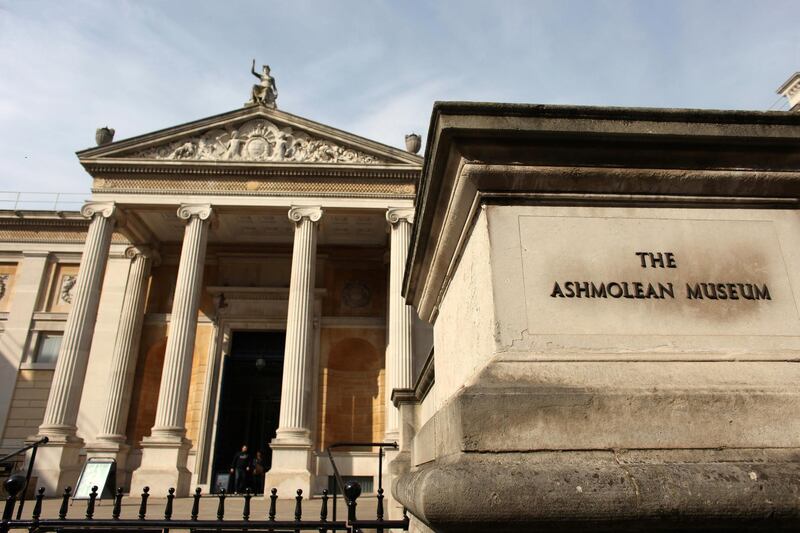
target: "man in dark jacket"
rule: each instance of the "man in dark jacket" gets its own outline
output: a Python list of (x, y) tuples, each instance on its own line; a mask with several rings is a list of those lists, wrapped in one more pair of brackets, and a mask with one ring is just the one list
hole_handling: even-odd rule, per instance
[(251, 459), (249, 454), (247, 445), (242, 445), (241, 450), (236, 453), (231, 464), (230, 472), (234, 478), (234, 491), (237, 493), (244, 493), (247, 486), (247, 479), (251, 465)]

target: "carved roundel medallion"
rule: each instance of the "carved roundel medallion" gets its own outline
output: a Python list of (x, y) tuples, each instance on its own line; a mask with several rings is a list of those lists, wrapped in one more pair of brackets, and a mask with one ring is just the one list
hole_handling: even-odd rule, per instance
[(249, 139), (246, 145), (246, 150), (249, 156), (254, 159), (267, 159), (270, 147), (268, 141), (263, 137), (257, 136), (259, 137), (253, 137)]
[(362, 308), (368, 306), (371, 302), (371, 293), (366, 284), (360, 281), (350, 281), (345, 284), (342, 293), (342, 301), (345, 306), (352, 308)]

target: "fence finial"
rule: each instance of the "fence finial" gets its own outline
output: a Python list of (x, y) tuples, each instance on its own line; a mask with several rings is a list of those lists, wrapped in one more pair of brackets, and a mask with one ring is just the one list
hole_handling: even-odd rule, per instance
[(199, 512), (199, 504), (201, 496), (201, 487), (196, 487), (193, 497), (193, 502), (191, 512), (191, 520), (195, 522), (198, 518)]
[(66, 519), (68, 508), (70, 496), (71, 496), (72, 488), (68, 486), (64, 489), (64, 493), (63, 493), (61, 505), (59, 511), (59, 519), (63, 520)]
[(269, 521), (275, 521), (276, 513), (276, 503), (278, 498), (277, 493), (277, 489), (272, 487), (270, 497), (270, 504), (268, 517)]
[(139, 511), (139, 516), (138, 514), (139, 519), (144, 520), (146, 516), (147, 506), (147, 500), (149, 496), (149, 487), (145, 486), (143, 489)]
[(114, 498), (114, 502), (112, 512), (112, 519), (118, 520), (120, 518), (122, 501), (123, 495), (123, 487), (118, 487)]

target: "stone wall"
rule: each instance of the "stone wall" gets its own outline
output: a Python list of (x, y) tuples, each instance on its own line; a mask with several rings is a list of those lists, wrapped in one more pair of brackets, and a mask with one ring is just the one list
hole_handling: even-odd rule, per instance
[(130, 444), (138, 446), (144, 436), (149, 435), (150, 430), (154, 423), (160, 382), (166, 346), (166, 324), (144, 324), (142, 331), (139, 356), (137, 360), (130, 410), (126, 433)]
[(5, 429), (0, 447), (0, 456), (23, 446), (27, 437), (37, 434), (39, 426), (42, 422), (52, 380), (53, 370), (20, 370), (18, 376)]
[(317, 447), (322, 450), (336, 441), (382, 441), (384, 428), (384, 385), (385, 381), (384, 360), (385, 330), (377, 328), (323, 328), (321, 335), (321, 349), (319, 385), (318, 434)]
[(202, 423), (203, 399), (206, 386), (207, 367), (214, 335), (214, 326), (210, 324), (198, 324), (193, 357), (186, 417), (187, 438), (192, 441), (192, 446), (195, 450), (199, 443), (198, 435)]

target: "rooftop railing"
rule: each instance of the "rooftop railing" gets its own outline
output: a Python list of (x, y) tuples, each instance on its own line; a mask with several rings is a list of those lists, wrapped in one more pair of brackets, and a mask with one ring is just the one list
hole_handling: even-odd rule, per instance
[(79, 211), (85, 201), (89, 193), (42, 192), (4, 191), (0, 191), (0, 210), (10, 210), (19, 211), (30, 210), (53, 211)]

